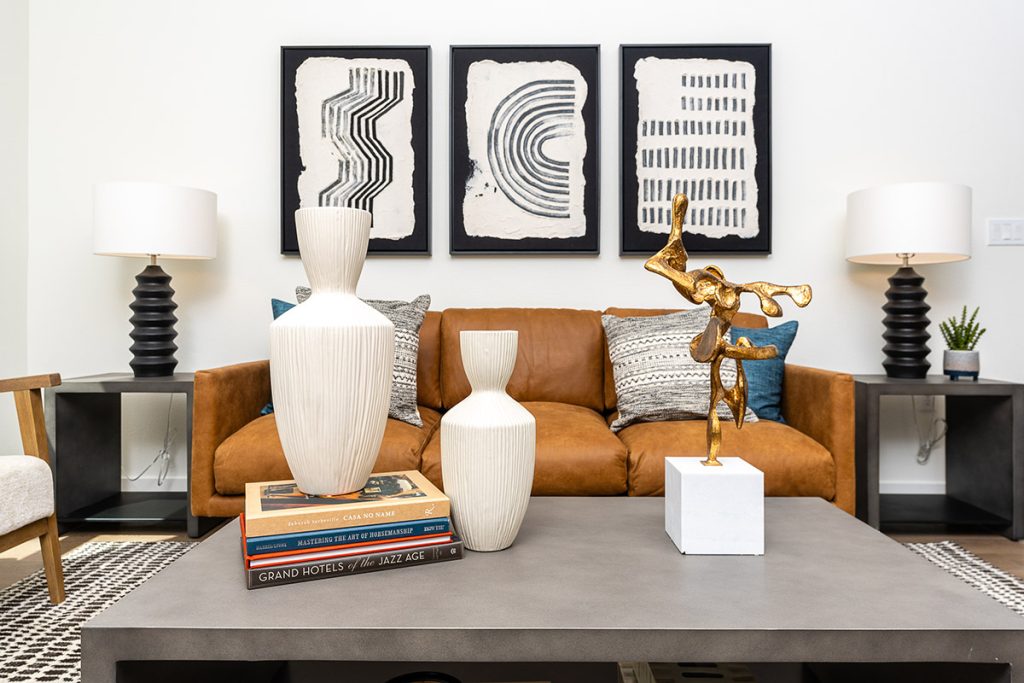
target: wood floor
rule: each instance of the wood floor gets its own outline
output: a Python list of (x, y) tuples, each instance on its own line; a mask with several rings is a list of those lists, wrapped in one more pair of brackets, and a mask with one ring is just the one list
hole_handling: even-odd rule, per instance
[[(1015, 542), (994, 534), (913, 534), (902, 533), (890, 535), (899, 542), (926, 542), (952, 540), (994, 565), (1024, 580), (1024, 542)], [(182, 541), (189, 540), (184, 532), (143, 529), (130, 531), (74, 531), (61, 536), (62, 553), (66, 553), (87, 542), (116, 540), (125, 541)], [(42, 563), (38, 541), (32, 540), (0, 554), (0, 590), (7, 587), (42, 567)]]
[[(183, 541), (190, 540), (184, 530), (178, 532), (171, 530), (165, 531), (157, 529), (142, 529), (129, 531), (74, 531), (61, 535), (61, 546), (62, 554), (66, 554), (79, 546), (92, 541)], [(36, 538), (0, 554), (0, 589), (6, 588), (32, 573), (43, 568), (39, 543)]]
[(901, 533), (889, 535), (901, 543), (916, 542), (932, 542), (952, 540), (993, 565), (1019, 578), (1024, 579), (1024, 542), (1012, 541), (1000, 535), (994, 534), (920, 534)]

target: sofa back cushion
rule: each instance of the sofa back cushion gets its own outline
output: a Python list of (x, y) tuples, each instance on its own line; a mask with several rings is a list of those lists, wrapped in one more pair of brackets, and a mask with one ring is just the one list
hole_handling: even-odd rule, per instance
[[(605, 339), (603, 351), (604, 371), (604, 394), (605, 410), (611, 412), (616, 409), (618, 400), (615, 389), (614, 377), (606, 340)], [(638, 317), (663, 315), (676, 312), (681, 309), (653, 309), (613, 308), (606, 309), (605, 314), (620, 317)], [(751, 328), (767, 328), (767, 319), (760, 315), (740, 312), (734, 316), (733, 323), (736, 327)]]
[(442, 316), (440, 333), (441, 355), (441, 389), (444, 409), (449, 409), (465, 398), (471, 389), (462, 365), (460, 341), (460, 332), (464, 330), (518, 330), (519, 344), (516, 365), (508, 385), (509, 394), (518, 401), (545, 401), (571, 404), (602, 411), (604, 407), (604, 369), (606, 352), (600, 311), (585, 310), (530, 308), (446, 309)]
[(439, 411), (442, 406), (442, 400), (440, 380), (441, 355), (440, 332), (442, 313), (434, 311), (427, 311), (419, 333), (419, 345), (417, 365), (417, 392), (419, 405), (425, 406)]

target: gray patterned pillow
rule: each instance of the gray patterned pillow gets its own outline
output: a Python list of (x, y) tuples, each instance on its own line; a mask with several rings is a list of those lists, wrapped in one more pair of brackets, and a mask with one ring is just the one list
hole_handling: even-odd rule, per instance
[[(632, 317), (602, 316), (613, 370), (619, 415), (610, 427), (615, 433), (633, 423), (693, 419), (706, 419), (710, 397), (710, 364), (699, 363), (690, 356), (689, 346), (692, 338), (705, 330), (710, 317), (710, 307), (703, 307), (660, 316)], [(732, 386), (736, 379), (735, 362), (727, 359), (721, 366), (721, 377), (726, 386)], [(717, 407), (719, 418), (731, 421), (731, 413), (723, 402)], [(757, 421), (756, 415), (748, 407), (744, 419), (750, 423)]]
[[(394, 362), (389, 412), (389, 417), (420, 427), (424, 426), (417, 407), (417, 366), (419, 342), (419, 332), (431, 300), (430, 295), (421, 295), (411, 302), (384, 300), (363, 300), (368, 304), (387, 317), (395, 326)], [(298, 303), (304, 302), (311, 294), (311, 288), (300, 286), (295, 288)]]

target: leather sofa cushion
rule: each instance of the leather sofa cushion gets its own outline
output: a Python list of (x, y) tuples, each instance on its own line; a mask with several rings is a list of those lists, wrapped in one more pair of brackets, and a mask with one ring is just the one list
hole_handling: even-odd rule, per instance
[[(831, 453), (808, 436), (784, 424), (767, 421), (746, 424), (738, 431), (734, 424), (723, 421), (721, 456), (738, 456), (764, 472), (765, 495), (770, 496), (811, 496), (833, 501), (836, 490), (836, 469)], [(621, 430), (618, 435), (629, 449), (629, 495), (664, 495), (664, 457), (669, 456), (704, 456), (706, 452), (706, 421), (702, 420), (679, 421), (637, 424)]]
[(500, 308), (496, 309), (447, 309), (441, 318), (441, 384), (444, 408), (451, 408), (466, 397), (471, 389), (462, 364), (459, 333), (464, 330), (518, 330), (519, 344), (516, 365), (507, 388), (510, 395), (520, 402), (534, 401), (563, 403), (586, 407), (600, 412), (604, 409), (603, 383), (605, 348), (603, 330), (599, 311), (564, 309), (530, 309)]
[[(604, 411), (614, 411), (617, 407), (617, 398), (614, 381), (614, 377), (606, 339), (604, 339), (602, 352), (604, 368), (603, 370), (604, 380), (603, 392), (604, 396)], [(621, 308), (612, 307), (605, 310), (604, 314), (619, 317), (641, 317), (663, 315), (676, 312), (683, 309), (655, 309)], [(740, 312), (733, 317), (733, 326), (747, 328), (767, 328), (767, 319), (760, 315)]]
[(440, 379), (440, 327), (442, 314), (434, 311), (427, 311), (419, 335), (419, 348), (417, 366), (417, 400), (420, 405), (436, 410), (440, 410), (442, 406)]
[[(537, 445), (533, 489), (533, 495), (571, 496), (618, 495), (626, 492), (626, 448), (611, 432), (602, 416), (590, 409), (568, 404), (548, 402), (522, 402), (537, 420)], [(439, 429), (431, 439), (423, 453), (422, 472), (436, 485), (443, 488)]]
[[(214, 453), (214, 468), (215, 490), (222, 495), (243, 495), (246, 482), (284, 480), (292, 478), (277, 432), (275, 414), (270, 414), (253, 420), (222, 442)], [(437, 411), (423, 406), (418, 406), (424, 426), (420, 428), (394, 419), (388, 419), (381, 448), (373, 472), (413, 470), (419, 469), (422, 448), (436, 428), (441, 416)]]

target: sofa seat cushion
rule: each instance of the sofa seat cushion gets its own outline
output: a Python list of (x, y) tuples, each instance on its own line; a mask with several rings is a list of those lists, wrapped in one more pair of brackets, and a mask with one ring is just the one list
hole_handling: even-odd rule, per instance
[[(222, 495), (243, 495), (246, 482), (285, 480), (292, 478), (278, 435), (275, 414), (269, 414), (252, 421), (222, 442), (214, 453), (214, 468), (215, 490)], [(381, 447), (373, 472), (413, 470), (419, 469), (421, 451), (440, 421), (440, 413), (420, 405), (419, 410), (424, 426), (419, 427), (388, 418)]]
[[(537, 495), (566, 496), (618, 495), (626, 492), (626, 448), (611, 432), (602, 416), (589, 408), (556, 402), (522, 402), (537, 420), (537, 440), (536, 459), (532, 494)], [(438, 429), (423, 452), (422, 472), (437, 486), (443, 488), (440, 443), (440, 429)]]
[[(811, 496), (831, 500), (836, 496), (836, 470), (832, 454), (816, 441), (787, 425), (768, 421), (748, 423), (739, 431), (732, 422), (723, 422), (721, 456), (738, 456), (764, 472), (765, 495), (770, 496)], [(637, 424), (623, 429), (618, 434), (629, 450), (629, 495), (664, 495), (664, 457), (669, 456), (704, 456), (706, 452), (706, 420), (690, 420)]]

